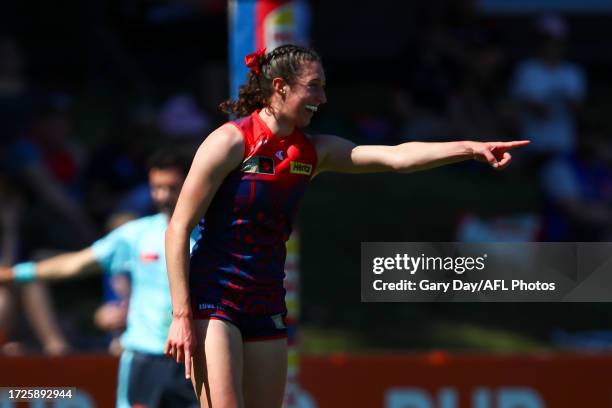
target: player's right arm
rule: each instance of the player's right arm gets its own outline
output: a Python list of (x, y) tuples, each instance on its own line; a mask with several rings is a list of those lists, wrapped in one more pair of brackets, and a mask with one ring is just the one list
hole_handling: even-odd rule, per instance
[(215, 194), (225, 177), (242, 162), (244, 154), (244, 141), (241, 133), (234, 125), (226, 124), (209, 135), (199, 147), (179, 196), (177, 204), (167, 229), (165, 237), (166, 263), (171, 292), (173, 311), (173, 318), (169, 331), (165, 353), (180, 362), (185, 360), (185, 377), (190, 378), (191, 357), (195, 343), (189, 294), (188, 277), (189, 235), (208, 208)]
[(24, 262), (11, 267), (0, 268), (0, 283), (14, 281), (26, 281), (38, 279), (50, 280), (71, 278), (75, 276), (101, 272), (101, 268), (97, 260), (91, 247), (82, 250), (74, 252), (60, 254), (38, 262)]

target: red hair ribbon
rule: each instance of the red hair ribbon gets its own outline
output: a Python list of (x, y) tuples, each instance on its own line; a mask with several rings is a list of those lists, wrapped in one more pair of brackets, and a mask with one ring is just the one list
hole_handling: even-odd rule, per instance
[(261, 48), (253, 53), (249, 54), (245, 57), (245, 65), (252, 70), (255, 75), (259, 75), (261, 71), (261, 65), (266, 52), (266, 48)]

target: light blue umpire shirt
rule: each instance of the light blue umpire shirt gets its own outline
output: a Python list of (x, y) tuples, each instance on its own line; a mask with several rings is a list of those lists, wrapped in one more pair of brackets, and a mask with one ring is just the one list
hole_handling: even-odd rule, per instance
[[(112, 274), (129, 273), (131, 277), (131, 291), (126, 330), (121, 337), (121, 345), (126, 350), (155, 354), (163, 354), (168, 331), (172, 320), (172, 304), (166, 266), (164, 243), (168, 217), (162, 213), (145, 217), (126, 223), (94, 243), (92, 247), (95, 256), (104, 271)], [(197, 228), (191, 233), (190, 248), (193, 248), (197, 235)]]

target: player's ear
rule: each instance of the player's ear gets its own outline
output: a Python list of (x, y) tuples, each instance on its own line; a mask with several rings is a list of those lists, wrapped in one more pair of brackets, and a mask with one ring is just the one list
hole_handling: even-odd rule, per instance
[(285, 95), (289, 87), (287, 83), (283, 78), (277, 77), (272, 80), (272, 87), (274, 91), (274, 93), (279, 93), (277, 94)]

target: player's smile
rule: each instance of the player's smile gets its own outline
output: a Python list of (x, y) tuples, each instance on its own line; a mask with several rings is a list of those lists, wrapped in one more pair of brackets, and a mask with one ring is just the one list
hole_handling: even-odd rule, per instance
[(311, 104), (306, 104), (306, 106), (305, 106), (307, 110), (313, 113), (317, 112), (319, 106)]
[(291, 89), (294, 96), (300, 99), (299, 117), (307, 112), (307, 116), (303, 117), (303, 121), (298, 121), (298, 126), (302, 126), (307, 125), (312, 117), (318, 110), (320, 105), (327, 102), (325, 91), (325, 76), (321, 64), (315, 61), (304, 63), (301, 74), (298, 80), (292, 85)]

